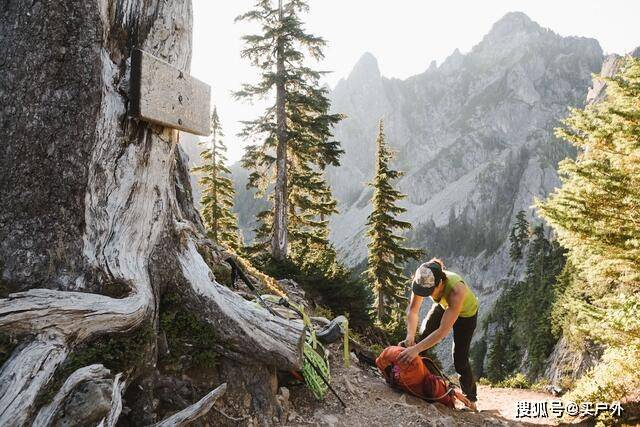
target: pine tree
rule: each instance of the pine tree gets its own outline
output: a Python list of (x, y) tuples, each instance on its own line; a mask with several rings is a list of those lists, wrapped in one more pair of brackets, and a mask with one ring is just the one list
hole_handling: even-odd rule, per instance
[(568, 320), (565, 334), (594, 340), (607, 346), (601, 363), (580, 381), (571, 397), (580, 400), (616, 400), (636, 391), (640, 386), (640, 378), (637, 373), (640, 366), (640, 240), (640, 59), (625, 58), (616, 77), (604, 79), (607, 84), (607, 96), (605, 100), (582, 109), (572, 109), (570, 116), (564, 122), (565, 127), (557, 130), (557, 135), (572, 143), (579, 151), (578, 158), (564, 160), (559, 166), (563, 184), (547, 201), (538, 203), (541, 214), (552, 224), (561, 243), (569, 249), (569, 256), (576, 278), (570, 281), (567, 297), (562, 300), (562, 311)]
[(398, 220), (397, 216), (407, 211), (395, 203), (406, 196), (393, 188), (392, 183), (401, 176), (401, 172), (391, 169), (389, 164), (393, 156), (385, 141), (383, 120), (380, 120), (376, 144), (376, 164), (375, 177), (370, 184), (374, 190), (372, 201), (372, 211), (367, 220), (369, 243), (368, 267), (365, 274), (371, 284), (375, 299), (377, 320), (382, 323), (392, 320), (397, 316), (399, 302), (403, 300), (403, 285), (409, 280), (403, 273), (406, 262), (412, 259), (417, 259), (421, 254), (420, 250), (403, 247), (404, 237), (394, 232), (410, 229), (411, 223)]
[(607, 100), (587, 107), (583, 110), (574, 109), (565, 122), (566, 127), (557, 130), (558, 135), (573, 143), (581, 152), (576, 160), (566, 159), (560, 165), (560, 171), (564, 184), (545, 203), (538, 202), (541, 213), (554, 227), (562, 244), (569, 249), (572, 264), (582, 274), (584, 291), (596, 306), (601, 306), (609, 295), (638, 293), (640, 288), (640, 143), (640, 59), (627, 59), (619, 76), (608, 80)]
[(241, 248), (240, 237), (236, 217), (233, 212), (234, 190), (230, 175), (230, 171), (226, 165), (226, 147), (221, 138), (224, 136), (215, 106), (211, 116), (211, 139), (203, 141), (201, 145), (204, 149), (201, 153), (203, 164), (192, 171), (201, 175), (199, 183), (202, 187), (201, 203), (202, 207), (201, 212), (202, 218), (209, 237), (216, 243), (236, 251)]
[[(522, 365), (522, 360), (526, 357), (525, 373), (530, 380), (536, 380), (544, 371), (546, 361), (559, 337), (553, 327), (554, 321), (552, 311), (555, 301), (561, 297), (565, 287), (563, 283), (558, 283), (556, 278), (564, 268), (566, 257), (566, 250), (559, 245), (557, 241), (547, 238), (547, 231), (542, 224), (533, 225), (531, 233), (523, 243), (529, 245), (526, 254), (526, 274), (522, 281), (510, 283), (499, 297), (487, 318), (493, 332), (494, 339), (487, 357), (488, 368), (487, 373), (489, 379), (495, 382), (502, 380), (518, 372)], [(521, 224), (525, 215), (519, 215)], [(516, 219), (513, 229), (520, 220)]]
[(248, 185), (258, 189), (258, 197), (271, 192), (272, 211), (259, 214), (260, 225), (256, 231), (256, 250), (266, 249), (270, 244), (272, 258), (279, 261), (287, 259), (289, 247), (296, 251), (295, 258), (300, 259), (311, 245), (320, 245), (322, 250), (331, 250), (328, 240), (326, 217), (334, 213), (336, 203), (324, 178), (324, 170), (328, 165), (339, 166), (340, 143), (332, 139), (332, 127), (341, 119), (341, 115), (328, 113), (330, 105), (326, 88), (320, 86), (319, 81), (324, 72), (314, 70), (303, 64), (306, 54), (317, 61), (323, 58), (324, 40), (305, 31), (300, 15), (310, 10), (305, 0), (280, 1), (275, 7), (270, 0), (259, 0), (250, 11), (238, 17), (237, 21), (253, 21), (261, 25), (262, 33), (243, 37), (245, 45), (241, 55), (262, 71), (258, 84), (246, 84), (235, 94), (237, 98), (254, 100), (266, 98), (275, 91), (275, 102), (257, 119), (245, 122), (241, 136), (255, 139), (264, 138), (264, 142), (248, 146), (242, 162), (243, 166), (252, 171)]
[(509, 252), (511, 260), (514, 261), (521, 259), (523, 254), (523, 249), (527, 242), (529, 237), (529, 224), (526, 217), (526, 211), (520, 210), (516, 215), (516, 221), (512, 228), (509, 236), (510, 242), (510, 250)]

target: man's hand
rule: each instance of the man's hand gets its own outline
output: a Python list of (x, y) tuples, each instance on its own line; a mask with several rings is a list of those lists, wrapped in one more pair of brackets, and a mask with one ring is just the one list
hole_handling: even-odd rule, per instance
[(402, 364), (408, 364), (412, 361), (417, 357), (419, 356), (419, 350), (416, 345), (414, 345), (407, 348), (401, 352), (397, 359), (398, 362)]

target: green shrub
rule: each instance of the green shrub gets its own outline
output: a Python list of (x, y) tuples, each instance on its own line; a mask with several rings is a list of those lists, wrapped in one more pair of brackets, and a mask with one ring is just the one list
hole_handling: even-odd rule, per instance
[(477, 384), (487, 386), (493, 386), (493, 383), (490, 381), (485, 377), (481, 377), (477, 379)]
[(303, 270), (290, 261), (278, 261), (269, 258), (263, 259), (259, 267), (263, 272), (277, 279), (292, 279), (304, 289), (307, 297), (318, 302), (329, 309), (333, 315), (346, 315), (352, 328), (362, 331), (371, 325), (371, 317), (369, 312), (372, 298), (371, 293), (365, 284), (361, 281), (351, 277), (346, 269), (338, 268), (330, 274), (321, 270), (310, 267)]
[(531, 389), (531, 384), (525, 375), (521, 373), (516, 373), (516, 374), (504, 380), (500, 381), (495, 384), (497, 387), (506, 388), (527, 389)]

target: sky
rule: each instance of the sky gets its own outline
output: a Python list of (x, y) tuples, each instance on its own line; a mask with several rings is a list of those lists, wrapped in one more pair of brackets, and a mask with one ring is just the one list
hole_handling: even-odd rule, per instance
[[(332, 88), (342, 78), (347, 77), (353, 66), (365, 52), (371, 52), (377, 59), (382, 74), (387, 77), (403, 78), (424, 72), (433, 59), (439, 64), (457, 48), (464, 54), (481, 40), (495, 22), (511, 10), (525, 12), (531, 19), (561, 35), (591, 37), (597, 39), (606, 53), (626, 53), (640, 45), (640, 1), (634, 0), (466, 0), (431, 1), (427, 0), (309, 0), (310, 13), (303, 18), (308, 31), (327, 40), (324, 60), (314, 67), (332, 72), (324, 80)], [(234, 99), (231, 92), (239, 89), (241, 84), (257, 81), (257, 70), (240, 57), (243, 35), (255, 32), (257, 28), (245, 23), (234, 23), (235, 17), (251, 8), (255, 0), (193, 0), (193, 46), (191, 74), (212, 86), (212, 104), (216, 104), (225, 135), (229, 161), (236, 162), (242, 155), (244, 146), (249, 144), (236, 136), (241, 127), (240, 121), (256, 118), (264, 108), (264, 102), (252, 105)]]

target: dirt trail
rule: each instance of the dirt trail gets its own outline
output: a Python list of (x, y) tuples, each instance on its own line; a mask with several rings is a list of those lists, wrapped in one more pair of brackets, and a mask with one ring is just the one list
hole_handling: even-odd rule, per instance
[(557, 425), (554, 418), (518, 420), (516, 416), (516, 402), (520, 400), (537, 401), (554, 399), (551, 395), (527, 390), (503, 389), (480, 386), (478, 396), (478, 412), (461, 409), (452, 410), (439, 404), (431, 404), (410, 395), (404, 394), (388, 387), (376, 370), (353, 361), (350, 368), (343, 368), (339, 348), (332, 352), (332, 384), (347, 405), (345, 410), (333, 395), (329, 394), (323, 402), (316, 401), (304, 386), (297, 386), (290, 389), (291, 399), (284, 404), (288, 412), (288, 425), (293, 426), (313, 425), (318, 426), (467, 426)]

